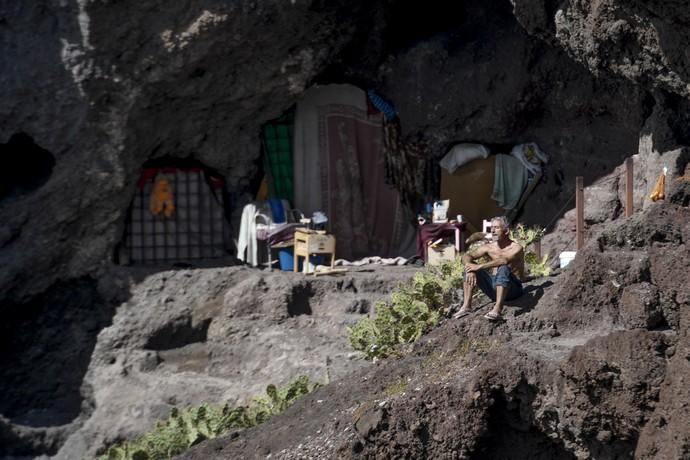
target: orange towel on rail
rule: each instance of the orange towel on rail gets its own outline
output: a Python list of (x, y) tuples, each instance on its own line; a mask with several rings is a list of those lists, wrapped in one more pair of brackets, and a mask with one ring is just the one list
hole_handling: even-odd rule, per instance
[(150, 212), (155, 216), (163, 212), (164, 215), (169, 218), (173, 215), (175, 209), (172, 191), (168, 180), (161, 177), (156, 179), (150, 199)]

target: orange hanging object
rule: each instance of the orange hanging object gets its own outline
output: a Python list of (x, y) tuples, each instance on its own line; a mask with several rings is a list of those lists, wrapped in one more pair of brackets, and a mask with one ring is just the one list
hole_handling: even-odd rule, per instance
[(665, 173), (662, 173), (659, 177), (653, 190), (650, 195), (650, 199), (655, 202), (658, 200), (665, 200)]
[(173, 214), (175, 209), (172, 191), (169, 182), (166, 178), (160, 177), (156, 179), (150, 199), (150, 211), (154, 216), (158, 215), (162, 212), (166, 217), (170, 218)]

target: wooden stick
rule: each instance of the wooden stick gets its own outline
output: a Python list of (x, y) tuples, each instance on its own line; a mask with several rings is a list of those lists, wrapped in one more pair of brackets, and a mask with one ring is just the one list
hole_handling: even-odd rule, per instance
[(625, 214), (626, 217), (631, 217), (633, 214), (633, 159), (630, 157), (625, 159), (626, 177), (626, 191)]
[(348, 272), (350, 270), (347, 268), (328, 268), (330, 269), (320, 271), (316, 271), (314, 272), (314, 276), (318, 276), (332, 274), (340, 274)]
[(583, 191), (584, 187), (584, 183), (583, 176), (576, 176), (576, 226), (577, 246), (577, 250), (580, 250), (584, 245), (584, 195)]
[(440, 244), (443, 240), (443, 238), (440, 238), (438, 239), (429, 245), (430, 248), (434, 248), (436, 245)]

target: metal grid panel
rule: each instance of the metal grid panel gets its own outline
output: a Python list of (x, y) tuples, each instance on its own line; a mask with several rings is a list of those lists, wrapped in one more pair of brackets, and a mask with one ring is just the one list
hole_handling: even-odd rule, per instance
[(131, 263), (149, 264), (220, 258), (226, 255), (225, 246), (225, 237), (228, 231), (224, 215), (221, 190), (217, 189), (215, 195), (207, 182), (201, 169), (174, 169), (166, 168), (164, 172), (171, 185), (175, 208), (174, 213), (169, 219), (162, 214), (155, 216), (149, 211), (149, 202), (155, 181), (155, 174), (143, 175), (147, 178), (140, 186), (132, 203), (126, 226), (124, 246)]

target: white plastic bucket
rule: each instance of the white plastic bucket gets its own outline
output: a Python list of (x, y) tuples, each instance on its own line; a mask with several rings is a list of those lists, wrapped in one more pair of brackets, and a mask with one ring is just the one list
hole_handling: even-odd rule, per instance
[(560, 253), (559, 257), (560, 261), (560, 268), (564, 268), (565, 267), (575, 258), (576, 252), (577, 251), (565, 251)]

